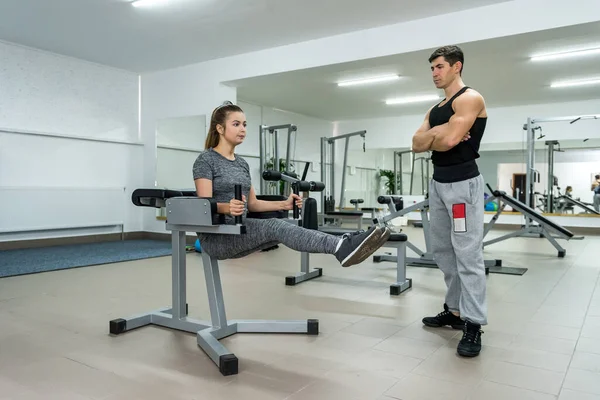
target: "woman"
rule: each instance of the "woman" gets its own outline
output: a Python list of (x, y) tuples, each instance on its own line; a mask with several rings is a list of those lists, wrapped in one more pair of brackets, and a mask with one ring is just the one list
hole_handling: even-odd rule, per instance
[[(197, 158), (193, 166), (193, 174), (197, 196), (213, 198), (217, 201), (217, 212), (226, 215), (226, 223), (233, 224), (235, 216), (243, 216), (247, 234), (238, 235), (212, 234), (198, 233), (200, 243), (207, 253), (219, 259), (240, 258), (252, 253), (281, 243), (292, 249), (303, 252), (329, 254), (334, 255), (344, 268), (362, 262), (386, 242), (391, 233), (389, 229), (374, 226), (365, 231), (359, 231), (339, 236), (331, 235), (315, 230), (306, 229), (280, 219), (261, 219), (245, 218), (246, 211), (259, 212), (292, 210), (294, 203), (302, 207), (302, 198), (292, 193), (286, 201), (263, 201), (257, 199), (251, 181), (249, 165), (245, 160), (235, 153), (235, 148), (243, 142), (246, 136), (246, 119), (242, 109), (230, 102), (226, 102), (213, 111), (204, 150)], [(234, 199), (234, 187), (241, 184), (243, 197), (241, 201)]]

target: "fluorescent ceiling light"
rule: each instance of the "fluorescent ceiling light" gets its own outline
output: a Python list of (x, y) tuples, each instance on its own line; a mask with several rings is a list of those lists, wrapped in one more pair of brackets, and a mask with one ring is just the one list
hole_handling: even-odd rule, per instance
[(598, 79), (577, 80), (565, 81), (561, 81), (552, 83), (551, 86), (553, 88), (560, 88), (569, 87), (582, 86), (595, 85), (600, 84), (600, 78)]
[(151, 7), (155, 6), (166, 5), (171, 0), (136, 0), (131, 3), (133, 7)]
[(387, 105), (393, 105), (413, 103), (432, 101), (441, 99), (439, 95), (424, 95), (420, 96), (414, 96), (399, 98), (385, 100)]
[(544, 61), (561, 59), (593, 55), (596, 55), (600, 54), (600, 48), (594, 48), (590, 49), (586, 49), (564, 52), (550, 53), (546, 54), (536, 55), (531, 57), (531, 61)]
[(385, 76), (381, 76), (361, 79), (338, 82), (338, 86), (342, 87), (343, 86), (351, 86), (368, 84), (384, 82), (392, 81), (400, 79), (399, 75), (387, 75)]

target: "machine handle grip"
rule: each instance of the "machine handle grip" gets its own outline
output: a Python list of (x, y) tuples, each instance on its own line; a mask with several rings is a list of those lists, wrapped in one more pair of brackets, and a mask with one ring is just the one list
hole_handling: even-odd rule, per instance
[[(293, 207), (293, 219), (298, 219), (299, 217), (299, 208), (296, 204), (296, 200), (294, 198)], [(299, 195), (299, 189), (297, 185), (293, 185), (293, 193), (297, 195)]]
[[(242, 200), (242, 187), (240, 184), (236, 184), (234, 187), (234, 196), (236, 200)], [(242, 217), (241, 215), (239, 216), (235, 216), (235, 223), (241, 225), (242, 223)]]
[(273, 171), (268, 170), (264, 171), (263, 170), (262, 176), (264, 180), (269, 181), (277, 181), (281, 180), (281, 172), (277, 171)]

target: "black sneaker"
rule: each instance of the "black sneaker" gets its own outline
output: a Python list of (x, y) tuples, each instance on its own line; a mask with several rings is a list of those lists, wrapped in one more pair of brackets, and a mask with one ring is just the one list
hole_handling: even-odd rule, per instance
[(335, 256), (344, 268), (352, 265), (359, 264), (371, 255), (385, 242), (383, 239), (387, 240), (392, 232), (387, 228), (381, 228), (377, 226), (372, 226), (366, 231), (359, 231), (342, 235), (343, 241)]
[(481, 335), (484, 331), (481, 331), (481, 325), (472, 323), (467, 321), (463, 330), (463, 336), (458, 345), (457, 349), (458, 355), (465, 357), (473, 357), (478, 356), (481, 350)]
[(429, 327), (439, 327), (450, 326), (454, 329), (464, 329), (465, 322), (459, 317), (453, 314), (449, 310), (448, 306), (444, 303), (444, 311), (440, 313), (434, 317), (426, 317), (422, 319), (423, 324)]

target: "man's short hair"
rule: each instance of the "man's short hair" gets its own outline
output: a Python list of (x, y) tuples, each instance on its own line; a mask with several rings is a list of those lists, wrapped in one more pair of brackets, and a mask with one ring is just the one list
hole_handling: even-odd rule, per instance
[(430, 63), (437, 58), (441, 56), (452, 66), (459, 60), (462, 64), (460, 72), (461, 75), (464, 68), (464, 55), (462, 50), (458, 46), (452, 45), (444, 46), (437, 49), (433, 52), (429, 58)]

